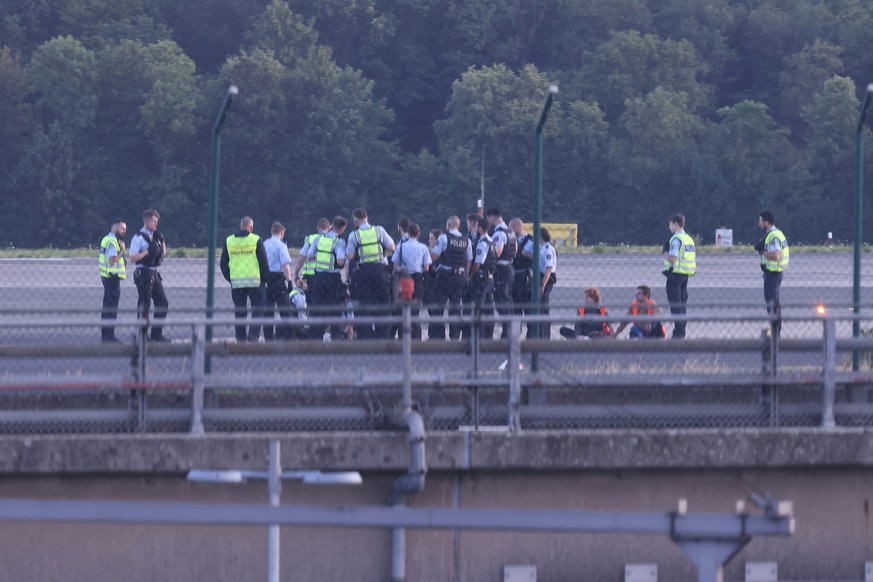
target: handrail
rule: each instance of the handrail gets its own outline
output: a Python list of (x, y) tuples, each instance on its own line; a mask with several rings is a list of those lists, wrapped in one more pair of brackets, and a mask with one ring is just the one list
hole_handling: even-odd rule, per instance
[[(796, 318), (822, 326), (814, 337), (776, 340), (764, 336), (738, 339), (705, 338), (676, 341), (618, 341), (608, 340), (572, 341), (526, 340), (513, 333), (508, 340), (400, 342), (390, 340), (322, 341), (279, 341), (263, 343), (204, 342), (204, 330), (211, 325), (237, 325), (236, 318), (208, 320), (202, 317), (165, 320), (164, 326), (190, 327), (192, 341), (135, 344), (0, 345), (0, 359), (56, 359), (125, 358), (131, 360), (131, 373), (56, 376), (33, 374), (0, 376), (0, 392), (46, 390), (124, 390), (132, 392), (130, 408), (142, 428), (149, 420), (144, 393), (162, 389), (191, 391), (191, 431), (202, 432), (207, 391), (243, 389), (288, 390), (346, 389), (350, 390), (397, 389), (405, 384), (416, 389), (457, 389), (471, 391), (477, 399), (480, 388), (506, 392), (510, 430), (521, 430), (526, 408), (521, 402), (521, 389), (558, 388), (659, 387), (760, 387), (772, 415), (778, 414), (778, 389), (821, 387), (821, 427), (835, 427), (834, 415), (836, 386), (873, 386), (873, 371), (847, 373), (839, 368), (836, 354), (843, 351), (873, 351), (873, 337), (836, 338), (836, 324), (856, 319), (848, 313), (835, 316)], [(753, 371), (697, 370), (667, 369), (655, 375), (650, 372), (578, 370), (558, 371), (520, 369), (524, 357), (536, 354), (720, 353), (761, 353), (762, 369)], [(310, 356), (366, 355), (396, 357), (390, 367), (365, 374), (333, 371), (317, 375), (291, 375), (274, 371), (248, 370), (244, 373), (204, 374), (203, 361), (208, 357)], [(509, 370), (454, 369), (435, 372), (418, 370), (412, 357), (401, 358), (405, 347), (410, 355), (468, 355), (473, 359), (489, 354), (506, 354)], [(154, 357), (190, 358), (192, 372), (153, 380), (145, 377), (146, 361)], [(776, 368), (774, 352), (816, 352), (815, 371)], [(0, 321), (0, 327), (95, 327), (102, 321), (27, 321), (23, 319), (10, 326)], [(520, 331), (520, 323), (563, 321), (567, 318), (543, 316), (511, 317), (512, 330)], [(749, 317), (719, 317), (718, 321), (765, 323), (771, 318), (760, 315)], [(34, 423), (44, 411), (24, 411), (22, 423)], [(351, 323), (342, 318), (313, 318), (308, 322)], [(671, 318), (665, 314), (659, 320), (702, 320), (695, 316)], [(445, 322), (469, 322), (469, 318), (443, 317)], [(46, 418), (58, 419), (58, 412), (45, 411)], [(0, 424), (13, 421), (14, 415), (3, 415)], [(130, 320), (130, 325), (144, 325), (142, 320)], [(488, 322), (484, 316), (473, 324)], [(259, 414), (254, 408), (245, 415)], [(305, 418), (305, 410), (294, 417)], [(406, 311), (407, 322), (413, 319)]]

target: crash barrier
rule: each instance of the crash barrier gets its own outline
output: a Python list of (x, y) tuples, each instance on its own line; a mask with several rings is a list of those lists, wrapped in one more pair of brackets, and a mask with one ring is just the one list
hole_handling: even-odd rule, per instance
[[(428, 430), (541, 430), (786, 426), (856, 426), (873, 424), (873, 406), (868, 401), (873, 337), (851, 335), (852, 314), (783, 318), (781, 338), (769, 333), (771, 321), (762, 315), (660, 316), (667, 326), (684, 319), (691, 331), (708, 325), (733, 330), (733, 337), (693, 337), (683, 340), (601, 340), (524, 339), (521, 332), (529, 324), (570, 325), (579, 319), (562, 316), (511, 316), (508, 340), (484, 339), (475, 334), (463, 341), (413, 341), (407, 332), (401, 340), (235, 342), (218, 332), (207, 342), (207, 328), (230, 329), (237, 321), (228, 315), (166, 319), (164, 333), (174, 341), (156, 344), (146, 336), (147, 321), (118, 319), (118, 335), (131, 343), (99, 344), (99, 318), (3, 318), (0, 323), (0, 433), (21, 433), (166, 431), (375, 431), (402, 428), (401, 388), (410, 386), (414, 407), (422, 414)], [(400, 316), (355, 318), (355, 325), (391, 322), (408, 331), (417, 320), (407, 307)], [(444, 317), (435, 321), (470, 324), (474, 332), (501, 318), (480, 314), (476, 319)], [(349, 323), (339, 318), (310, 318), (309, 325)], [(65, 341), (40, 341), (50, 329)], [(852, 370), (852, 352), (858, 352), (859, 370)], [(610, 317), (614, 325), (628, 317)]]

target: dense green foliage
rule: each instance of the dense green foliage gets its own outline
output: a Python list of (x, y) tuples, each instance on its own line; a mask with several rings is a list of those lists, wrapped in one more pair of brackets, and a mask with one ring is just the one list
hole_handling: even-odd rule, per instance
[(211, 128), (228, 83), (241, 87), (223, 132), (220, 229), (231, 231), (242, 214), (250, 214), (263, 234), (274, 219), (287, 223), (292, 243), (310, 231), (316, 219), (365, 206), (377, 224), (410, 214), (426, 229), (443, 226), (446, 215), (468, 213), (479, 194), (483, 158), (487, 206), (498, 205), (508, 215), (531, 219), (533, 127), (550, 82), (561, 88), (545, 130), (544, 221), (579, 223), (583, 242), (653, 244), (666, 236), (666, 216), (677, 210), (688, 216), (689, 230), (709, 240), (715, 227), (730, 226), (739, 242), (757, 237), (757, 212), (769, 207), (791, 239), (815, 243), (832, 231), (837, 240), (851, 239), (854, 139), (860, 96), (873, 76), (873, 4), (864, 0), (268, 0), (0, 0), (0, 242), (17, 246), (77, 246), (97, 242), (115, 217), (125, 217), (134, 230), (144, 207), (157, 206), (170, 244), (203, 246), (206, 234)]

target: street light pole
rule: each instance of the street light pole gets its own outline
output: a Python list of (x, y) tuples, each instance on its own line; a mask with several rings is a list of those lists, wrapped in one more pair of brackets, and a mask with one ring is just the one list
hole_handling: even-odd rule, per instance
[[(855, 143), (855, 186), (854, 241), (853, 288), (853, 311), (856, 317), (853, 322), (853, 338), (860, 337), (860, 321), (856, 318), (860, 313), (861, 252), (862, 238), (863, 200), (863, 131), (867, 113), (873, 99), (873, 84), (869, 84), (861, 108), (856, 128)], [(855, 349), (852, 358), (852, 371), (858, 371), (860, 366), (860, 353)]]
[[(280, 458), (281, 449), (279, 440), (270, 440), (268, 471), (191, 469), (187, 476), (188, 481), (214, 483), (244, 483), (249, 479), (267, 480), (268, 486), (270, 508), (280, 507), (281, 481), (286, 479), (299, 480), (306, 484), (339, 485), (358, 485), (362, 483), (360, 472), (324, 472), (315, 470), (305, 471), (290, 471), (282, 472)], [(268, 582), (280, 582), (280, 531), (278, 523), (271, 523), (268, 527)]]
[[(558, 93), (558, 87), (554, 85), (549, 85), (548, 92), (535, 129), (534, 168), (533, 221), (532, 277), (531, 286), (531, 294), (532, 312), (535, 316), (540, 314), (539, 306), (541, 302), (540, 291), (541, 275), (539, 269), (539, 260), (541, 228), (542, 172), (542, 132), (555, 95)], [(535, 325), (534, 338), (543, 337), (542, 330), (545, 323)], [(535, 352), (532, 356), (531, 368), (534, 372), (538, 371), (538, 356)]]
[[(213, 315), (214, 305), (215, 270), (217, 227), (219, 181), (220, 155), (220, 134), (227, 112), (231, 105), (234, 96), (238, 95), (240, 89), (235, 85), (231, 84), (228, 88), (226, 95), (212, 130), (212, 159), (210, 181), (209, 216), (208, 246), (207, 283), (206, 310), (206, 318), (211, 319)], [(205, 339), (207, 343), (212, 342), (213, 332), (212, 326), (208, 325), (206, 329)], [(211, 367), (211, 359), (207, 354), (205, 362), (205, 372), (209, 374)]]

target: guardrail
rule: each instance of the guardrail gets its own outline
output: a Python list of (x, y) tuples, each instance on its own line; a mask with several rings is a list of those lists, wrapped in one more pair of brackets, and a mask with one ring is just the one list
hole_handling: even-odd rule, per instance
[[(0, 362), (16, 362), (17, 369), (0, 374), (0, 432), (190, 431), (219, 430), (375, 430), (403, 428), (400, 412), (401, 387), (408, 386), (430, 430), (646, 428), (869, 425), (873, 423), (873, 409), (866, 395), (873, 382), (873, 371), (849, 371), (837, 355), (849, 351), (873, 352), (873, 337), (844, 337), (853, 315), (783, 318), (783, 326), (803, 322), (806, 336), (780, 339), (760, 330), (770, 322), (766, 316), (656, 316), (661, 321), (745, 323), (746, 328), (758, 329), (758, 337), (688, 339), (681, 341), (646, 340), (558, 341), (521, 339), (521, 325), (567, 323), (567, 316), (515, 316), (510, 319), (511, 332), (505, 341), (480, 339), (475, 333), (468, 341), (411, 341), (412, 315), (407, 307), (402, 316), (355, 318), (355, 324), (395, 322), (406, 330), (402, 340), (318, 341), (280, 341), (261, 343), (205, 340), (207, 326), (232, 326), (239, 322), (232, 317), (167, 319), (164, 328), (189, 331), (172, 343), (152, 343), (146, 337), (147, 321), (119, 320), (117, 326), (135, 330), (132, 344), (101, 344), (78, 340), (61, 345), (0, 345)], [(52, 329), (82, 330), (99, 328), (100, 319), (69, 320), (28, 318), (0, 322), (0, 330), (14, 335), (15, 330)], [(524, 365), (534, 353), (548, 359), (534, 372)], [(475, 329), (501, 318), (482, 315), (470, 321)], [(311, 318), (310, 325), (349, 323), (337, 318)], [(216, 363), (212, 373), (205, 373), (207, 357)], [(457, 318), (444, 317), (435, 321), (459, 323)], [(629, 320), (623, 316), (608, 318), (613, 322)], [(696, 359), (715, 354), (716, 360)]]

